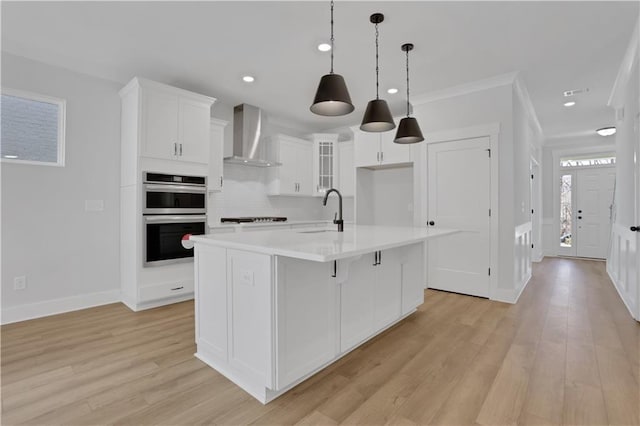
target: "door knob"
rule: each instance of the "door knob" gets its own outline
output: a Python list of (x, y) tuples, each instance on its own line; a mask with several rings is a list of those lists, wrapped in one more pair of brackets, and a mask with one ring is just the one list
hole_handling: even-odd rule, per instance
[(433, 221), (429, 221), (428, 224), (430, 226), (434, 226), (435, 224), (435, 222)]
[(632, 226), (631, 225), (630, 230), (633, 232), (640, 232), (640, 226)]

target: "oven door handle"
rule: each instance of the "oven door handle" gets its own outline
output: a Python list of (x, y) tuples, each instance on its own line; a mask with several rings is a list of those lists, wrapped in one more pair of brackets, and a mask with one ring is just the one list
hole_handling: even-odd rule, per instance
[(207, 218), (206, 215), (186, 215), (182, 216), (168, 215), (152, 215), (148, 216), (143, 216), (144, 223), (183, 223), (202, 222), (206, 222)]
[(166, 184), (144, 184), (145, 191), (152, 192), (165, 192), (188, 193), (206, 193), (207, 190), (205, 186), (176, 185)]

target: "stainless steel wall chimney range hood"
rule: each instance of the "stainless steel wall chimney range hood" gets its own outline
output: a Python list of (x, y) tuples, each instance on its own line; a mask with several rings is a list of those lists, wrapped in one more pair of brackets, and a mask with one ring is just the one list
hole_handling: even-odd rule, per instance
[(257, 107), (246, 104), (242, 104), (234, 107), (233, 140), (233, 156), (224, 158), (226, 163), (257, 167), (269, 167), (280, 166), (281, 164), (274, 161), (265, 160), (265, 149), (261, 142), (262, 134), (262, 127), (264, 123), (264, 116), (261, 110)]

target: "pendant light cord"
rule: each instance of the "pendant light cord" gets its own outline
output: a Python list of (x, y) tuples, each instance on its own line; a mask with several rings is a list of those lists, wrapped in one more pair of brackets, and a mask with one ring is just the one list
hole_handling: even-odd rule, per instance
[(378, 23), (375, 23), (375, 35), (376, 57), (376, 100), (380, 99), (379, 98), (379, 64), (378, 66), (379, 60), (379, 51), (378, 53), (379, 47), (379, 42), (378, 40), (379, 36)]
[(331, 28), (331, 36), (330, 40), (331, 46), (331, 55), (330, 53), (331, 61), (331, 67), (330, 74), (334, 74), (334, 2), (335, 1), (331, 0), (331, 22), (330, 20)]
[(407, 106), (407, 117), (409, 117), (410, 113), (409, 92), (409, 49), (407, 49), (406, 52), (406, 71), (407, 75), (406, 80)]

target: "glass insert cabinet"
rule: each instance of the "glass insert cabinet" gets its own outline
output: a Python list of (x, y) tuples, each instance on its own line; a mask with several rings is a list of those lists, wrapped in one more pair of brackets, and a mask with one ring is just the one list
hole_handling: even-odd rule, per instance
[(337, 176), (338, 163), (337, 152), (338, 134), (316, 133), (312, 135), (314, 153), (313, 158), (313, 173), (314, 177), (313, 192), (313, 196), (324, 196), (328, 189), (338, 187)]

